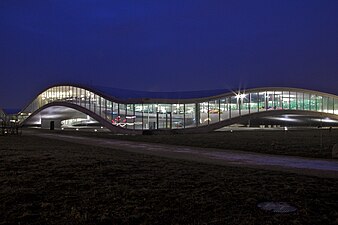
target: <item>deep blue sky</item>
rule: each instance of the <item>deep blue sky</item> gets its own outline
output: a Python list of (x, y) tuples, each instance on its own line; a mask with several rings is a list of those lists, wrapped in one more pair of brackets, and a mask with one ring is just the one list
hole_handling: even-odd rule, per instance
[(338, 0), (194, 0), (190, 1), (180, 0), (127, 1), (95, 0), (0, 0), (0, 107), (22, 107), (44, 88), (55, 83), (69, 82), (138, 90), (159, 91), (214, 89), (230, 89), (266, 86), (291, 86), (318, 90), (338, 94)]

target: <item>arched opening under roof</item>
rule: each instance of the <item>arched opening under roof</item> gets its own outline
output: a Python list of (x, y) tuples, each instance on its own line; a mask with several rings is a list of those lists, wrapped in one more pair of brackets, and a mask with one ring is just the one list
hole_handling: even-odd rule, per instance
[(63, 129), (88, 130), (94, 131), (99, 129), (102, 131), (106, 130), (115, 133), (137, 133), (137, 131), (132, 131), (112, 124), (100, 116), (89, 110), (85, 108), (75, 104), (64, 102), (54, 102), (43, 106), (30, 115), (22, 121), (21, 125), (31, 127), (39, 127), (47, 129), (51, 128), (50, 127), (50, 122), (53, 121), (55, 129)]

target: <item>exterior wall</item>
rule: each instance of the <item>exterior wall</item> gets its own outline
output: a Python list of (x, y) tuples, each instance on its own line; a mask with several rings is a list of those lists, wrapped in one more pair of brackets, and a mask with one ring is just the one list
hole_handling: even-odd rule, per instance
[(41, 122), (41, 128), (44, 129), (51, 129), (51, 123), (52, 121), (54, 125), (53, 128), (56, 129), (61, 129), (61, 120), (51, 119), (42, 119)]
[(175, 104), (173, 100), (156, 100), (152, 103), (149, 101), (119, 102), (115, 99), (103, 96), (81, 87), (71, 86), (55, 86), (46, 90), (36, 97), (21, 113), (19, 119), (23, 121), (36, 110), (49, 103), (65, 102), (75, 104), (85, 108), (96, 114), (113, 125), (132, 130), (163, 129), (180, 129), (206, 126), (237, 117), (254, 113), (275, 110), (300, 110), (320, 112), (334, 114), (338, 115), (338, 96), (331, 95), (323, 93), (291, 88), (278, 88), (256, 89), (246, 90), (246, 93), (229, 93), (219, 96), (201, 99), (179, 100)]

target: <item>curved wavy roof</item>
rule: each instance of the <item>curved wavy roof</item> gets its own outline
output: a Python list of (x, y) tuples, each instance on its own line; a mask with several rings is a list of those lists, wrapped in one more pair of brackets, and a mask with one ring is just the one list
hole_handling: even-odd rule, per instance
[(104, 94), (109, 96), (113, 96), (121, 100), (134, 99), (144, 98), (157, 99), (190, 99), (201, 98), (220, 95), (226, 93), (232, 92), (226, 89), (207, 90), (197, 91), (184, 91), (162, 92), (142, 91), (121, 89), (108, 87), (87, 85), (87, 86)]

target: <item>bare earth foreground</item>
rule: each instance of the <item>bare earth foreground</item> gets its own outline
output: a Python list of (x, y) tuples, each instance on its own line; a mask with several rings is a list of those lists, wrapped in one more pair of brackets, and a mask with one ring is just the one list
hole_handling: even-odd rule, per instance
[[(54, 139), (24, 134), (20, 136), (12, 136), (0, 137), (0, 224), (338, 224), (338, 196), (337, 161), (327, 160), (318, 160), (312, 165), (303, 161), (297, 166), (283, 167), (284, 158), (276, 158), (277, 165), (256, 164), (252, 162), (268, 156), (256, 154), (246, 153), (250, 157), (243, 160), (236, 158), (225, 162), (219, 151), (185, 147), (180, 147), (124, 142), (115, 140), (58, 136), (54, 134)], [(284, 201), (298, 208), (296, 212), (288, 214), (265, 212), (257, 208), (257, 204), (264, 201)], [(295, 165), (304, 158), (286, 158)], [(245, 163), (253, 168), (245, 168)], [(244, 157), (243, 152), (236, 155)], [(67, 142), (59, 139), (71, 141)]]

